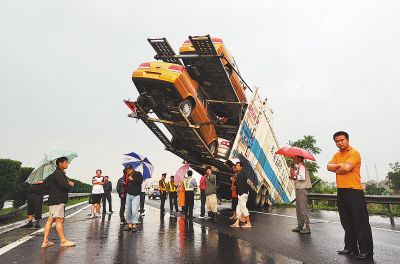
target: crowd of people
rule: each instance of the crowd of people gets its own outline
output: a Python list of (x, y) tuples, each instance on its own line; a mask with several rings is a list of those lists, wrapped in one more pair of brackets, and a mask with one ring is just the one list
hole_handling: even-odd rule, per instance
[[(360, 175), (361, 157), (358, 151), (349, 145), (349, 134), (343, 131), (339, 131), (332, 136), (339, 150), (327, 165), (327, 170), (336, 173), (337, 195), (337, 201), (340, 220), (345, 232), (345, 245), (343, 250), (339, 250), (337, 254), (346, 255), (351, 255), (358, 259), (373, 259), (373, 244), (371, 228)], [(49, 238), (50, 231), (54, 222), (62, 246), (67, 247), (75, 246), (75, 243), (66, 239), (63, 230), (65, 204), (68, 200), (68, 188), (75, 185), (65, 176), (65, 171), (68, 167), (68, 158), (61, 157), (56, 160), (57, 170), (44, 180), (31, 184), (28, 193), (27, 224), (23, 227), (40, 227), (40, 220), (42, 216), (43, 194), (48, 193), (49, 216), (44, 228), (43, 248), (55, 245)], [(182, 181), (175, 183), (174, 176), (170, 176), (170, 180), (166, 182), (167, 173), (163, 173), (159, 182), (159, 188), (161, 201), (160, 206), (161, 217), (165, 214), (165, 200), (169, 197), (170, 212), (182, 212), (188, 221), (192, 221), (195, 193), (199, 186), (201, 207), (199, 219), (205, 218), (206, 206), (207, 205), (208, 221), (216, 222), (218, 217), (217, 179), (211, 167), (207, 166), (198, 186), (196, 181), (193, 177), (193, 171), (189, 170)], [(126, 226), (123, 230), (137, 232), (137, 225), (141, 224), (139, 217), (144, 215), (145, 182), (141, 173), (128, 164), (124, 168), (122, 177), (118, 180), (116, 189), (121, 201), (120, 216), (121, 224)], [(308, 190), (312, 187), (309, 173), (304, 163), (304, 158), (300, 156), (294, 156), (289, 178), (295, 182), (297, 225), (292, 231), (302, 234), (311, 234), (309, 214), (307, 207)], [(231, 185), (232, 195), (232, 209), (233, 213), (230, 219), (235, 221), (230, 226), (234, 228), (251, 228), (250, 216), (247, 206), (249, 191), (248, 177), (243, 169), (243, 162), (229, 163), (232, 169)], [(103, 214), (106, 214), (106, 205), (108, 201), (109, 213), (113, 213), (111, 197), (112, 185), (107, 176), (102, 177), (102, 172), (99, 168), (92, 180), (93, 187), (90, 199), (91, 211), (89, 218), (100, 217), (100, 206), (102, 201)]]

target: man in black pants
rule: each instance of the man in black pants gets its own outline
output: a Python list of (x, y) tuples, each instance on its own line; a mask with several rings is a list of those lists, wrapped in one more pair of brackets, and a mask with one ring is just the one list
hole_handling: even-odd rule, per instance
[(165, 180), (166, 176), (166, 173), (163, 173), (162, 176), (161, 180), (159, 182), (160, 200), (161, 198), (160, 208), (161, 214), (164, 214), (165, 210), (165, 201), (167, 197), (167, 188)]
[(334, 134), (333, 138), (339, 150), (328, 164), (327, 169), (332, 172), (336, 173), (336, 182), (338, 190), (337, 195), (337, 202), (341, 223), (345, 231), (345, 245), (344, 250), (337, 251), (339, 255), (352, 255), (357, 259), (373, 259), (373, 242), (371, 228), (369, 222), (369, 217), (363, 190), (360, 179), (360, 175), (361, 157), (358, 151), (349, 145), (349, 136), (345, 131), (340, 131)]
[(40, 219), (42, 219), (43, 193), (44, 195), (43, 185), (43, 181), (37, 181), (39, 182), (32, 183), (29, 188), (28, 192), (27, 201), (27, 219), (28, 223), (21, 227), (26, 228), (33, 227), (33, 215), (35, 219), (35, 228), (40, 228)]
[(178, 212), (177, 197), (177, 187), (174, 181), (174, 176), (170, 176), (170, 180), (167, 184), (167, 188), (169, 195), (170, 212), (172, 213), (173, 212), (173, 208), (175, 207), (175, 211)]
[(104, 183), (103, 187), (104, 191), (103, 200), (103, 214), (106, 214), (106, 201), (108, 201), (109, 207), (109, 213), (113, 213), (112, 208), (111, 194), (112, 190), (112, 184), (110, 180), (109, 182), (109, 178), (108, 176), (104, 176)]
[(185, 197), (185, 211), (186, 219), (190, 221), (191, 221), (193, 217), (194, 199), (194, 193), (196, 189), (197, 185), (196, 180), (192, 177), (193, 173), (190, 169), (187, 173), (187, 177), (184, 179)]
[(119, 211), (120, 219), (120, 224), (123, 225), (127, 223), (125, 217), (125, 213), (126, 197), (127, 189), (128, 177), (127, 170), (133, 167), (131, 165), (127, 165), (123, 171), (123, 173), (124, 175), (118, 180), (116, 189), (118, 194), (120, 198), (120, 213)]

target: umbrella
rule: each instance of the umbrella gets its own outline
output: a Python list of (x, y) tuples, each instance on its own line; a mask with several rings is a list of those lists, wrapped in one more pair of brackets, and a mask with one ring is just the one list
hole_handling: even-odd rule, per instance
[(124, 160), (122, 165), (125, 166), (129, 164), (137, 171), (143, 172), (142, 173), (144, 179), (151, 178), (154, 168), (154, 167), (150, 161), (145, 157), (133, 152), (126, 154), (123, 155), (123, 160)]
[(243, 166), (243, 170), (247, 176), (248, 179), (253, 183), (255, 187), (257, 187), (259, 183), (258, 177), (253, 167), (248, 159), (241, 154), (239, 154), (238, 157)]
[(277, 153), (275, 154), (280, 154), (289, 157), (300, 156), (306, 159), (310, 160), (315, 161), (315, 159), (313, 155), (309, 152), (306, 150), (296, 147), (284, 147), (275, 152)]
[(69, 163), (75, 158), (78, 156), (77, 153), (74, 152), (58, 150), (59, 151), (54, 151), (47, 154), (45, 154), (45, 157), (34, 170), (30, 174), (25, 182), (31, 184), (35, 182), (42, 181), (48, 177), (50, 175), (56, 170), (56, 159), (61, 157), (65, 157), (67, 158)]
[(186, 163), (178, 169), (175, 174), (174, 180), (176, 183), (180, 183), (184, 178), (184, 177), (188, 171), (189, 169), (189, 163)]

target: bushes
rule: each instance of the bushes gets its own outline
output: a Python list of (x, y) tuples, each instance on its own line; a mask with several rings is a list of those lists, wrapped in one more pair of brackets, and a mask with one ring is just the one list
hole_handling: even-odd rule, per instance
[(17, 180), (19, 176), (19, 172), (21, 168), (21, 162), (13, 160), (7, 159), (0, 159), (0, 209), (2, 209), (6, 200), (12, 198), (12, 195), (15, 189), (15, 185)]
[(35, 168), (27, 167), (21, 167), (20, 171), (19, 172), (19, 176), (16, 182), (15, 186), (15, 190), (12, 196), (13, 202), (13, 208), (17, 208), (21, 206), (26, 203), (27, 197), (27, 193), (29, 188), (29, 184), (24, 182), (25, 181), (33, 170)]
[[(25, 167), (21, 167), (21, 162), (13, 160), (7, 159), (0, 159), (0, 210), (3, 209), (4, 202), (9, 199), (13, 200), (13, 207), (17, 208), (21, 206), (26, 203), (28, 188), (29, 190), (29, 184), (25, 183), (25, 181), (33, 170), (35, 168)], [(79, 193), (91, 193), (92, 185), (84, 183), (78, 180), (70, 179), (76, 183), (74, 187), (70, 188), (70, 192)]]
[(69, 191), (69, 192), (74, 193), (91, 193), (92, 189), (92, 185), (84, 183), (78, 180), (71, 179), (69, 179), (75, 183), (74, 187), (70, 188)]

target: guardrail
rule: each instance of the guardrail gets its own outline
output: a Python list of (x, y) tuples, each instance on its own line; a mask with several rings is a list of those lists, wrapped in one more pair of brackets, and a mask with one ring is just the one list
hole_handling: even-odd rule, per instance
[[(367, 203), (382, 204), (387, 206), (388, 211), (388, 215), (390, 219), (391, 225), (395, 225), (394, 219), (392, 211), (392, 205), (395, 204), (400, 204), (400, 195), (365, 195), (366, 204)], [(308, 195), (308, 199), (312, 201), (318, 200), (329, 201), (337, 201), (337, 195), (335, 194), (327, 194), (309, 193)]]
[[(13, 211), (8, 213), (1, 216), (0, 217), (0, 222), (7, 220), (15, 216), (27, 207), (27, 204), (25, 204)], [(77, 198), (86, 197), (90, 196), (90, 193), (69, 193), (68, 196), (70, 198)], [(45, 195), (43, 199), (43, 202), (47, 202), (48, 200), (48, 195)]]

